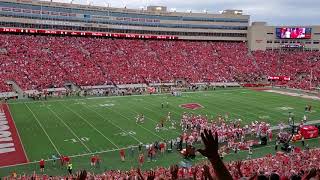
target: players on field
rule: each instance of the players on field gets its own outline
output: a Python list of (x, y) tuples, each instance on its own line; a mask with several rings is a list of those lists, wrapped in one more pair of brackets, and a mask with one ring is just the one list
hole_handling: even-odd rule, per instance
[(62, 155), (60, 155), (60, 158), (61, 166), (68, 165), (70, 162), (71, 161), (70, 157)]
[(97, 160), (95, 155), (92, 155), (90, 163), (91, 167), (95, 167), (96, 165)]
[(172, 129), (176, 129), (175, 126), (175, 122), (173, 121), (171, 121), (171, 127), (168, 128)]
[(100, 167), (100, 164), (101, 160), (99, 156), (100, 155), (92, 155), (92, 157), (90, 159), (90, 163), (91, 167)]
[(157, 132), (160, 132), (160, 125), (158, 123), (155, 128), (156, 133)]
[(167, 121), (169, 121), (170, 123), (171, 119), (171, 114), (172, 113), (168, 112), (167, 117)]
[(122, 162), (126, 161), (125, 160), (125, 150), (123, 149), (121, 149), (119, 153), (120, 153), (120, 157)]
[(52, 156), (53, 164), (55, 165), (59, 159), (58, 157), (59, 155), (58, 156), (54, 154)]
[(138, 114), (136, 117), (136, 121), (137, 125), (139, 123), (144, 123), (144, 118), (145, 120), (144, 114)]
[(303, 117), (303, 122), (306, 123), (307, 121), (307, 117), (305, 113)]
[(72, 171), (73, 167), (72, 163), (69, 163), (67, 166), (67, 170), (70, 175), (72, 175)]
[(141, 153), (138, 158), (140, 168), (141, 166), (142, 168), (142, 166), (144, 162), (144, 155), (145, 154)]
[(305, 112), (311, 112), (312, 108), (312, 106), (310, 105), (306, 105), (305, 108)]
[(165, 120), (166, 122), (165, 118), (162, 118), (160, 121), (160, 125), (162, 129), (164, 126)]
[(44, 172), (45, 166), (45, 161), (46, 160), (42, 159), (39, 161), (40, 171), (40, 172)]

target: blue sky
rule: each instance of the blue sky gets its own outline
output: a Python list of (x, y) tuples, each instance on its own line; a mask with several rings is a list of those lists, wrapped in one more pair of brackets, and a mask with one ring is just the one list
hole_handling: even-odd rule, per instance
[[(217, 13), (221, 10), (228, 9), (242, 9), (247, 14), (251, 15), (251, 21), (266, 21), (270, 25), (320, 25), (320, 0), (74, 0), (74, 3), (86, 4), (90, 1), (95, 5), (107, 6), (109, 4), (114, 7), (140, 8), (145, 7), (148, 5), (163, 5), (167, 6), (169, 10), (173, 8), (179, 11), (185, 11), (191, 10), (194, 12), (202, 12), (206, 10), (213, 13)], [(59, 1), (68, 2), (68, 0), (52, 0), (55, 1)]]

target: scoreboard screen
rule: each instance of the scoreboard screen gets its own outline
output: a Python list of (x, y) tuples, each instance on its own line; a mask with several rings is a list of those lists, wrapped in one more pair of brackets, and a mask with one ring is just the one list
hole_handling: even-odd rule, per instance
[(311, 28), (299, 27), (283, 27), (279, 28), (276, 28), (276, 34), (277, 38), (282, 39), (311, 39)]

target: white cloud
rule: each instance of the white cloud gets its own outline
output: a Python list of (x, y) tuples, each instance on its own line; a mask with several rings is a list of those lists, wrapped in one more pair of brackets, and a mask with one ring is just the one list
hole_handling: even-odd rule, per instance
[[(320, 0), (92, 0), (94, 5), (99, 5), (104, 6), (109, 3), (113, 7), (119, 7), (136, 8), (136, 9), (150, 5), (158, 5), (167, 6), (169, 9), (174, 8), (178, 11), (186, 12), (187, 10), (191, 10), (194, 12), (202, 12), (206, 10), (211, 13), (218, 13), (219, 10), (230, 9), (242, 9), (247, 14), (251, 15), (251, 21), (266, 21), (270, 24), (278, 25), (281, 24), (294, 25), (320, 24)], [(74, 0), (74, 3), (80, 3), (84, 4), (87, 0)], [(58, 1), (63, 1), (67, 2), (69, 0), (55, 0)]]

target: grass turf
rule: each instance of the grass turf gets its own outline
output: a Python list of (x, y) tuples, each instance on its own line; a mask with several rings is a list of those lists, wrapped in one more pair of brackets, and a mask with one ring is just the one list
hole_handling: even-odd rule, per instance
[[(178, 127), (174, 130), (170, 129), (157, 133), (154, 129), (160, 119), (166, 117), (168, 112), (172, 112), (171, 118), (179, 123), (182, 112), (191, 112), (206, 115), (210, 118), (214, 118), (218, 115), (228, 113), (231, 119), (241, 118), (244, 125), (256, 120), (264, 120), (276, 126), (280, 122), (287, 122), (289, 111), (293, 112), (296, 120), (302, 119), (304, 113), (304, 107), (308, 104), (312, 105), (313, 111), (308, 114), (309, 120), (319, 120), (320, 110), (320, 101), (311, 100), (277, 94), (246, 89), (229, 89), (223, 90), (189, 93), (183, 93), (182, 97), (173, 97), (167, 94), (159, 95), (108, 97), (74, 98), (54, 99), (46, 101), (19, 101), (10, 103), (10, 109), (25, 148), (29, 161), (37, 161), (42, 158), (47, 159), (53, 154), (60, 154), (72, 156), (73, 165), (75, 170), (84, 169), (90, 169), (89, 162), (90, 154), (100, 152), (103, 161), (101, 167), (93, 171), (100, 172), (106, 169), (129, 169), (137, 166), (137, 149), (131, 157), (130, 151), (126, 151), (127, 159), (124, 163), (120, 162), (118, 149), (128, 147), (132, 145), (137, 145), (141, 142), (145, 144), (175, 138), (181, 134)], [(157, 158), (157, 162), (145, 163), (144, 169), (158, 166), (167, 166), (178, 162), (182, 159), (176, 151)], [(38, 163), (4, 168), (0, 169), (0, 177), (7, 175), (12, 171), (32, 173), (34, 169), (38, 171)], [(66, 170), (48, 161), (46, 173), (50, 175), (59, 174), (66, 174)], [(195, 110), (182, 109), (179, 105), (186, 103), (198, 103), (205, 107)], [(255, 155), (259, 157), (272, 150), (272, 146), (258, 149)], [(141, 113), (145, 114), (145, 124), (136, 124), (135, 117)], [(246, 151), (234, 156), (225, 159), (245, 158)], [(316, 146), (316, 140), (311, 140), (310, 144)], [(161, 103), (165, 103), (165, 108), (161, 108)], [(170, 104), (166, 108), (166, 102)]]

